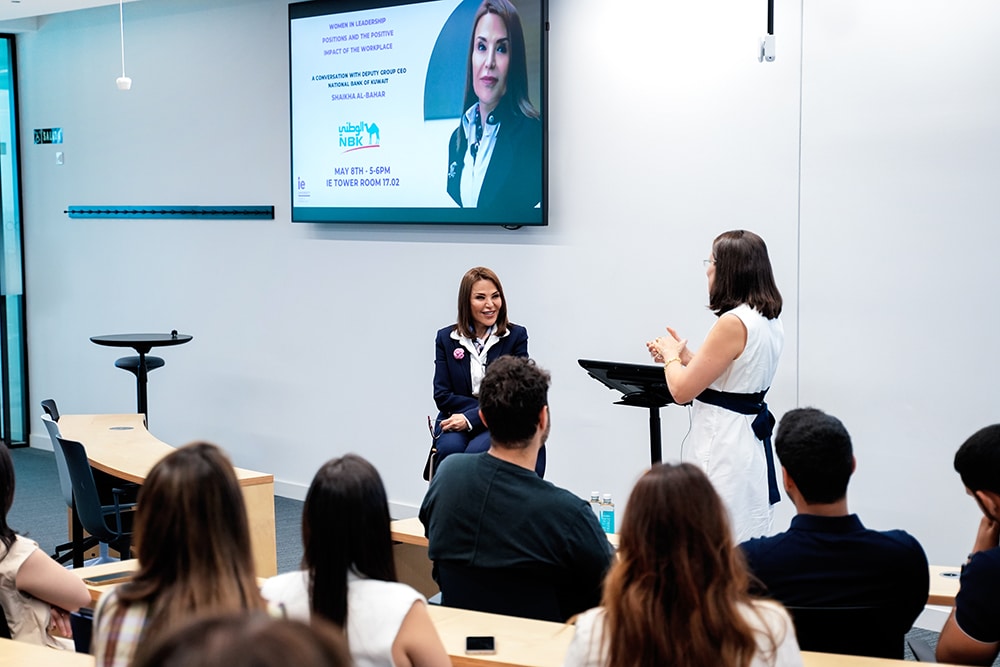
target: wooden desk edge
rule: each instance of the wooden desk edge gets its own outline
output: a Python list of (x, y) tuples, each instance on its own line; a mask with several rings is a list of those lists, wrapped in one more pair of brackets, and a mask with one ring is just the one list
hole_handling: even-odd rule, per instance
[(43, 645), (33, 644), (29, 642), (0, 638), (0, 665), (8, 665), (21, 667), (25, 665), (32, 665), (32, 667), (94, 667), (96, 663), (94, 656), (71, 651), (54, 649)]
[(71, 571), (83, 580), (90, 594), (92, 603), (96, 605), (102, 594), (121, 582), (107, 583), (88, 583), (86, 579), (97, 576), (118, 573), (133, 573), (138, 570), (139, 564), (138, 559), (130, 559), (125, 561), (119, 561), (81, 568), (71, 569)]
[[(391, 522), (391, 538), (394, 542), (428, 547), (428, 540), (424, 533), (424, 528), (418, 517), (412, 517), (404, 519), (398, 519)], [(619, 536), (613, 533), (605, 535), (611, 545), (617, 548), (619, 544)]]
[(960, 587), (958, 575), (960, 571), (959, 567), (931, 565), (929, 568), (930, 572), (930, 587), (927, 604), (950, 607), (954, 605), (956, 596)]
[(240, 486), (250, 486), (275, 483), (273, 474), (263, 473), (241, 468), (235, 468), (236, 475)]

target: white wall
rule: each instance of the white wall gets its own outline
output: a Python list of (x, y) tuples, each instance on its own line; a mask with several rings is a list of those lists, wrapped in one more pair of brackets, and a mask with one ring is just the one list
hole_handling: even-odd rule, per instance
[(1000, 24), (1000, 6), (981, 0), (896, 2), (840, 1), (805, 3), (804, 40), (800, 318), (800, 401), (839, 414), (853, 434), (859, 464), (852, 487), (852, 504), (871, 525), (905, 525), (925, 544), (932, 561), (959, 563), (971, 547), (980, 514), (952, 468), (953, 452), (979, 427), (999, 421), (995, 383), (1000, 357), (994, 334), (998, 323), (994, 292), (1000, 276), (995, 249), (1000, 241), (1000, 87), (1000, 46), (994, 37)]
[[(418, 504), (426, 487), (419, 475), (428, 444), (434, 330), (452, 321), (458, 279), (473, 264), (491, 265), (503, 279), (513, 319), (529, 327), (531, 354), (553, 373), (549, 479), (584, 495), (594, 488), (613, 493), (621, 503), (648, 461), (647, 414), (611, 404), (615, 397), (576, 366), (579, 357), (645, 362), (644, 342), (670, 324), (698, 342), (711, 325), (702, 262), (716, 233), (735, 227), (753, 228), (767, 240), (784, 296), (787, 347), (769, 399), (776, 414), (803, 403), (840, 415), (854, 435), (860, 461), (851, 504), (871, 526), (908, 528), (924, 543), (933, 562), (958, 562), (971, 544), (977, 511), (950, 470), (950, 456), (967, 434), (997, 418), (990, 405), (997, 354), (986, 334), (998, 324), (991, 298), (998, 270), (990, 258), (996, 227), (1000, 95), (996, 89), (1000, 9), (984, 2), (895, 0), (776, 2), (777, 61), (758, 64), (755, 50), (765, 24), (765, 3), (550, 0), (550, 227), (525, 230), (307, 225), (289, 223), (286, 3), (280, 0), (144, 0), (127, 7), (126, 40), (131, 92), (115, 90), (119, 64), (117, 11), (101, 8), (40, 19), (38, 31), (19, 36), (31, 402), (55, 396), (64, 412), (126, 412), (134, 409), (133, 379), (111, 366), (116, 352), (87, 341), (94, 334), (178, 329), (195, 337), (187, 346), (160, 351), (168, 364), (150, 376), (150, 430), (169, 443), (206, 438), (227, 447), (239, 465), (273, 472), (286, 493), (300, 493), (322, 460), (349, 451), (361, 452), (380, 468), (398, 511)], [(275, 204), (274, 222), (69, 220), (64, 208), (84, 204)], [(663, 409), (665, 455), (675, 454), (688, 425), (686, 408)], [(53, 147), (30, 145), (35, 127), (63, 127), (66, 165), (56, 166)], [(775, 527), (784, 527), (793, 508), (780, 504)], [(34, 443), (42, 446), (44, 430), (34, 422)]]

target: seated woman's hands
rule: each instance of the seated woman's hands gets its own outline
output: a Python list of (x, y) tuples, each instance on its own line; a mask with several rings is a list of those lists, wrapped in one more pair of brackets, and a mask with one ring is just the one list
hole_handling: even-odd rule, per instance
[(71, 639), (73, 636), (69, 612), (56, 606), (50, 606), (50, 619), (48, 633), (52, 636), (62, 637)]
[(450, 416), (440, 422), (440, 428), (442, 432), (447, 431), (465, 431), (470, 429), (470, 424), (463, 414), (458, 413)]

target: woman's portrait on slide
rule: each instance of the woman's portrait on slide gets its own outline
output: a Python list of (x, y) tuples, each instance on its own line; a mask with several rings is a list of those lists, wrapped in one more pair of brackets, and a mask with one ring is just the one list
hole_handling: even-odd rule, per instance
[[(510, 0), (483, 0), (475, 14), (465, 66), (466, 70), (463, 113), (449, 141), (447, 192), (458, 205), (466, 208), (522, 210), (540, 205), (542, 192), (542, 129), (541, 114), (533, 103), (529, 92), (528, 59), (524, 30), (518, 10)], [(537, 6), (537, 2), (522, 3)]]

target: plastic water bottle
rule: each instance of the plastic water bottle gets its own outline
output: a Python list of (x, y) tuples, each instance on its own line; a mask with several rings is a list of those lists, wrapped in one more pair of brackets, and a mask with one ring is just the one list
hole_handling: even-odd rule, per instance
[(600, 507), (601, 512), (599, 517), (601, 526), (605, 533), (613, 534), (615, 531), (615, 508), (611, 494), (604, 494), (602, 500)]
[(589, 503), (597, 518), (599, 522), (601, 518), (601, 497), (599, 491), (592, 491), (590, 495), (590, 499)]

